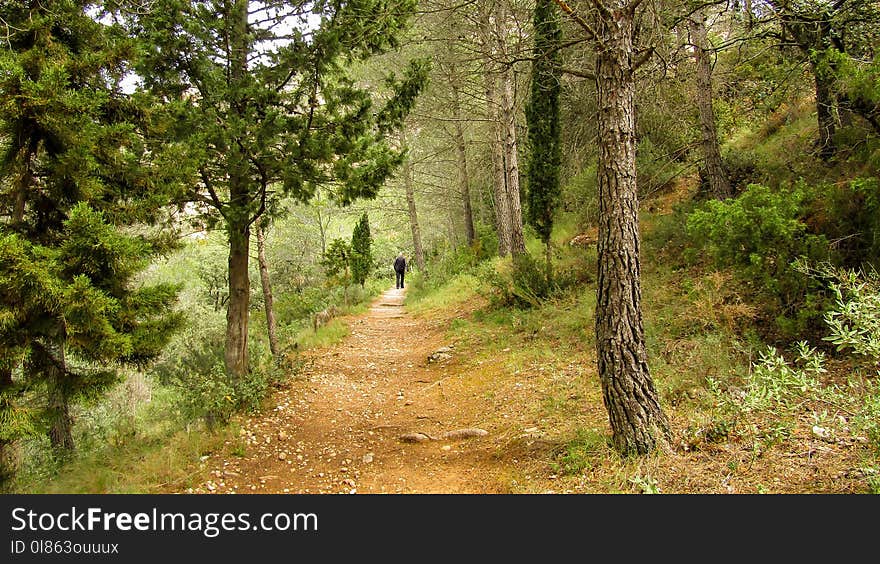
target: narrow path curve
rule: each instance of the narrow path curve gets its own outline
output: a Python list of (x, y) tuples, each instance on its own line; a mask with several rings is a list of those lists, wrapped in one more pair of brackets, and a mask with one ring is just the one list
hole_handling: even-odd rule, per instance
[[(203, 458), (211, 479), (188, 492), (204, 493), (490, 493), (497, 490), (497, 480), (492, 479), (498, 469), (491, 436), (478, 436), (455, 440), (440, 440), (442, 432), (479, 426), (480, 405), (468, 397), (466, 410), (456, 397), (444, 393), (444, 379), (461, 377), (454, 369), (459, 352), (454, 350), (435, 355), (444, 345), (444, 330), (448, 322), (416, 318), (404, 311), (405, 290), (389, 289), (373, 302), (367, 313), (343, 319), (350, 326), (350, 335), (334, 346), (305, 353), (307, 364), (303, 375), (272, 396), (274, 407), (261, 414), (243, 420), (239, 445), (230, 441), (225, 452)], [(424, 433), (435, 439), (411, 444), (399, 438), (408, 433)]]

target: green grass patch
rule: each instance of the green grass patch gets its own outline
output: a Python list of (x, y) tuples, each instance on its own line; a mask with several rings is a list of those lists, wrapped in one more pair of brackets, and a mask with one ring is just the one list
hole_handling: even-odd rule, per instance
[(300, 350), (330, 346), (339, 342), (349, 335), (350, 331), (348, 325), (339, 319), (333, 319), (325, 325), (318, 327), (316, 332), (313, 327), (304, 328), (297, 334), (296, 341)]
[(599, 466), (603, 460), (614, 454), (606, 435), (598, 431), (590, 429), (578, 429), (574, 437), (565, 444), (554, 456), (551, 468), (555, 471), (564, 475), (577, 475), (586, 470)]
[(463, 273), (455, 276), (438, 288), (432, 289), (423, 283), (416, 275), (410, 284), (405, 303), (407, 311), (416, 315), (420, 315), (433, 310), (440, 310), (454, 307), (476, 296), (479, 285), (479, 279), (472, 273)]

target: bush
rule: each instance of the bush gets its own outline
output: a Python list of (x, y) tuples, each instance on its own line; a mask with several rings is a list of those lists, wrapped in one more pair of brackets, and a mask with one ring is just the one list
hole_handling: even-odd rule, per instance
[(505, 260), (485, 264), (480, 270), (479, 278), (485, 281), (484, 292), (493, 307), (511, 307), (524, 308), (539, 307), (548, 299), (556, 295), (564, 288), (574, 283), (575, 279), (573, 273), (566, 271), (557, 279), (548, 281), (544, 263), (536, 261), (528, 252), (514, 256), (510, 261)]
[(716, 267), (734, 267), (752, 293), (766, 302), (769, 314), (775, 316), (777, 328), (787, 337), (799, 335), (815, 326), (825, 309), (826, 294), (822, 285), (797, 270), (794, 263), (798, 258), (812, 262), (826, 261), (830, 258), (828, 241), (824, 235), (811, 233), (803, 218), (806, 205), (815, 195), (802, 184), (789, 191), (774, 191), (762, 185), (751, 185), (738, 197), (723, 201), (710, 200), (687, 217), (686, 230), (694, 248), (689, 250), (693, 259), (693, 250), (704, 250)]
[(724, 168), (727, 173), (731, 188), (734, 194), (744, 191), (750, 184), (760, 182), (759, 161), (757, 154), (748, 150), (738, 149), (727, 152), (722, 159)]

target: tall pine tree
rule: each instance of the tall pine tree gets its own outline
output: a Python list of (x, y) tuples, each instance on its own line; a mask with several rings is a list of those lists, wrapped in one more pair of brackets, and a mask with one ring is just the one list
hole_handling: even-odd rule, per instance
[(560, 104), (559, 100), (561, 88), (559, 66), (561, 31), (558, 15), (552, 0), (537, 0), (534, 10), (534, 40), (531, 88), (530, 96), (526, 109), (530, 155), (528, 166), (527, 218), (545, 245), (546, 253), (546, 275), (549, 282), (552, 277), (551, 251), (551, 237), (555, 212), (560, 200), (560, 185), (559, 174), (561, 163), (560, 134)]
[(229, 292), (225, 360), (227, 374), (235, 381), (248, 374), (249, 249), (251, 224), (272, 207), (273, 199), (285, 194), (307, 202), (321, 185), (335, 189), (336, 202), (347, 205), (357, 198), (372, 198), (401, 161), (402, 155), (387, 143), (386, 136), (401, 124), (426, 78), (426, 66), (415, 61), (401, 77), (388, 77), (389, 98), (379, 107), (371, 91), (359, 86), (347, 75), (346, 65), (394, 47), (399, 33), (415, 8), (416, 0), (320, 0), (316, 2), (225, 0), (154, 0), (148, 13), (139, 16), (134, 31), (145, 43), (145, 59), (140, 72), (149, 90), (164, 97), (177, 118), (177, 126), (167, 136), (189, 144), (189, 164), (196, 171), (189, 199), (204, 205), (213, 219), (225, 229), (229, 244)]
[(142, 287), (135, 279), (156, 253), (169, 249), (171, 240), (161, 228), (162, 209), (175, 185), (172, 177), (161, 177), (168, 168), (159, 162), (164, 150), (144, 145), (144, 129), (150, 121), (150, 110), (121, 92), (120, 85), (132, 47), (118, 28), (99, 23), (94, 17), (95, 3), (82, 0), (4, 1), (0, 17), (5, 24), (7, 48), (0, 52), (0, 330), (0, 448), (25, 435), (47, 430), (52, 444), (62, 452), (73, 449), (71, 402), (99, 395), (118, 379), (114, 365), (142, 365), (157, 356), (181, 318), (168, 312), (176, 297), (176, 289), (168, 286)]

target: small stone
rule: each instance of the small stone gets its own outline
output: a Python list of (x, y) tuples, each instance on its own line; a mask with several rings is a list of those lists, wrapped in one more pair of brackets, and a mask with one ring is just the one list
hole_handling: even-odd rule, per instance
[(286, 453), (282, 452), (280, 454), (279, 452), (278, 459), (282, 461), (284, 461), (285, 460), (287, 456)]
[(831, 437), (831, 433), (828, 429), (815, 425), (812, 427), (812, 431), (815, 436), (822, 439), (827, 439)]
[(366, 464), (372, 463), (374, 459), (374, 454), (371, 452), (367, 452), (369, 453), (364, 454), (362, 458), (362, 462)]
[(441, 447), (441, 450), (446, 451), (450, 451), (452, 447), (449, 445), (445, 445)]

